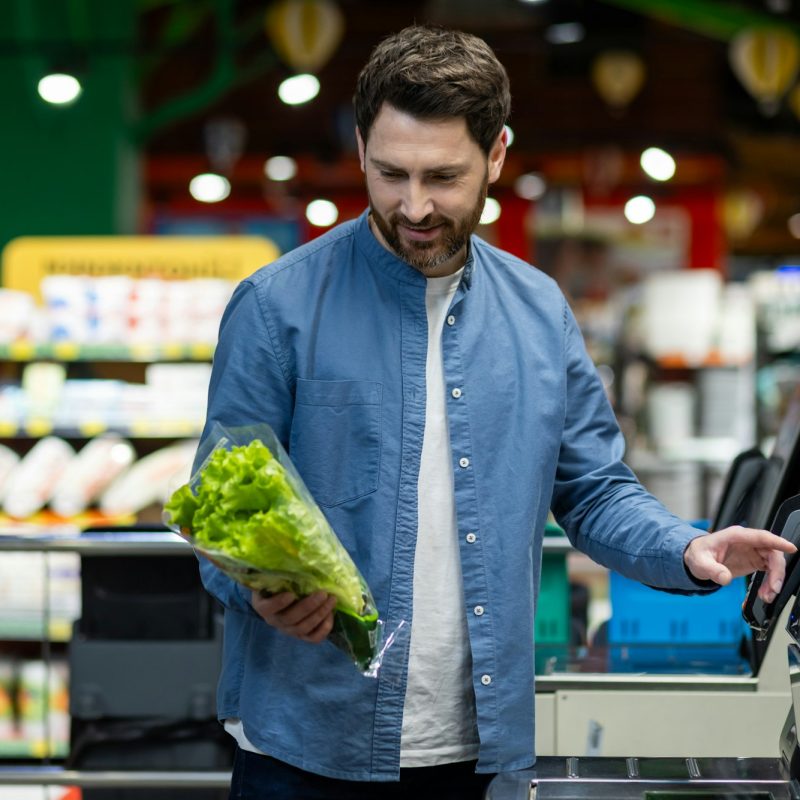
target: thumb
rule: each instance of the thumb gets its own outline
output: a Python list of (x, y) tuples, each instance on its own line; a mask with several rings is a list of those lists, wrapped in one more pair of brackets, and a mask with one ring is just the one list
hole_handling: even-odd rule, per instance
[(711, 580), (722, 586), (726, 586), (731, 582), (733, 577), (731, 572), (724, 564), (717, 560), (712, 552), (705, 550), (698, 553), (694, 563), (690, 565), (690, 570), (694, 577), (703, 580)]
[(726, 586), (731, 583), (733, 578), (732, 574), (728, 568), (719, 562), (715, 562), (709, 565), (709, 578), (721, 586)]

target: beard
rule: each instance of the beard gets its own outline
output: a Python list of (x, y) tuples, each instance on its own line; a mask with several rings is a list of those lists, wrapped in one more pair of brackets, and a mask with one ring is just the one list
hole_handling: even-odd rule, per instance
[[(485, 175), (475, 203), (468, 213), (458, 218), (454, 219), (431, 213), (421, 220), (413, 222), (400, 213), (395, 213), (385, 217), (378, 213), (370, 195), (370, 211), (375, 224), (388, 245), (397, 256), (423, 274), (432, 271), (452, 258), (468, 245), (469, 238), (478, 226), (488, 192), (488, 171)], [(441, 228), (438, 237), (427, 241), (402, 240), (400, 226), (412, 229), (423, 230), (437, 227)]]

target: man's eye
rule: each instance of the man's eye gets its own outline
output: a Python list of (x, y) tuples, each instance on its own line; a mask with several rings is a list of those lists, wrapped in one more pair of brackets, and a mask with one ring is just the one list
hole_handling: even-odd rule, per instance
[(442, 174), (436, 174), (432, 176), (433, 180), (439, 183), (451, 183), (456, 179), (456, 175), (452, 174), (444, 173)]
[(383, 179), (391, 181), (398, 180), (402, 177), (400, 173), (382, 170), (381, 169), (380, 174)]

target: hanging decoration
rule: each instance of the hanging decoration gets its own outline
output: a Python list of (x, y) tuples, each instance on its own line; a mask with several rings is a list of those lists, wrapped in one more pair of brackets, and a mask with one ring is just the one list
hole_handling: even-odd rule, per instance
[(344, 34), (344, 17), (338, 5), (331, 0), (279, 0), (269, 7), (266, 17), (266, 27), (267, 33), (277, 53), (286, 64), (298, 73), (316, 73), (324, 66), (336, 50)]
[(591, 77), (596, 89), (604, 101), (613, 109), (619, 111), (624, 110), (639, 92), (644, 84), (646, 76), (646, 70), (643, 60), (635, 52), (624, 50), (608, 50), (598, 55), (593, 62), (591, 70)]
[(800, 45), (796, 37), (790, 32), (781, 28), (744, 29), (731, 42), (729, 48), (729, 58), (732, 69), (744, 87), (757, 101), (763, 113), (767, 115), (774, 115), (777, 111), (781, 100), (795, 79), (800, 65)]
[(729, 239), (739, 241), (746, 239), (751, 235), (763, 217), (764, 205), (761, 196), (755, 191), (748, 188), (733, 188), (723, 194), (720, 205), (720, 214), (722, 225)]
[(203, 133), (206, 153), (211, 167), (218, 172), (224, 175), (230, 175), (234, 166), (243, 154), (247, 135), (246, 125), (238, 118), (223, 116), (225, 117), (215, 117), (206, 121), (203, 127)]
[(800, 119), (800, 84), (798, 84), (789, 92), (787, 100), (789, 106), (797, 118)]

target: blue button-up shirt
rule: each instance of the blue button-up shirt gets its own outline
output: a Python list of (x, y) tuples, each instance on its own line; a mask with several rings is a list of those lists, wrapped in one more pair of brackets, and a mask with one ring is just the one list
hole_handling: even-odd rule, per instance
[[(574, 545), (600, 563), (653, 586), (697, 591), (682, 562), (683, 550), (698, 532), (672, 515), (646, 493), (623, 462), (623, 439), (573, 316), (555, 282), (536, 269), (473, 236), (468, 261), (444, 325), (442, 348), (463, 585), (463, 603), (469, 634), (480, 745), (478, 771), (493, 772), (530, 767), (534, 762), (534, 621), (545, 521), (550, 507)], [(425, 420), (427, 331), (424, 276), (388, 251), (372, 235), (366, 213), (277, 260), (240, 284), (223, 316), (211, 383), (207, 422), (235, 426), (269, 422), (368, 584), (389, 630), (412, 619), (412, 583), (417, 527), (417, 481)], [(408, 655), (402, 641), (389, 650), (377, 679), (362, 676), (342, 653), (329, 644), (312, 645), (278, 633), (255, 615), (245, 591), (205, 562), (201, 566), (206, 587), (226, 605), (224, 662), (217, 701), (220, 718), (241, 717), (247, 738), (262, 751), (305, 770), (350, 780), (397, 780)]]

